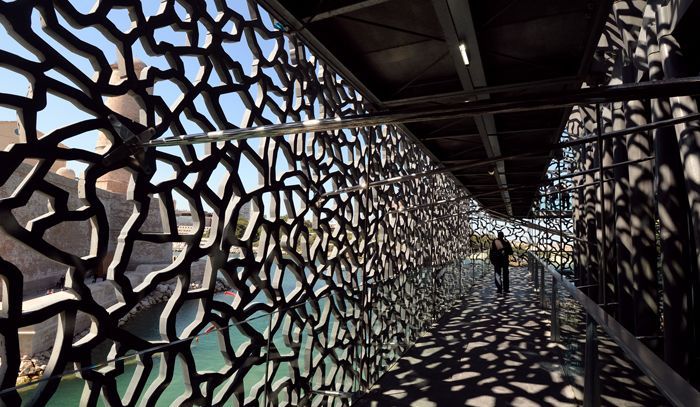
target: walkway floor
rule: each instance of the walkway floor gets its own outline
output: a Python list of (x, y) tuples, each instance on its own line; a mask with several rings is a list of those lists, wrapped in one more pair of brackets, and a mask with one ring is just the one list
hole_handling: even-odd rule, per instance
[(505, 296), (497, 296), (492, 280), (486, 278), (476, 287), (474, 295), (440, 321), (430, 333), (419, 340), (373, 388), (360, 402), (360, 406), (490, 406), (513, 405), (528, 406), (551, 405), (564, 406), (578, 404), (576, 390), (567, 382), (561, 366), (561, 350), (549, 340), (548, 312), (538, 309), (535, 296), (528, 286), (529, 275), (526, 270), (513, 268), (511, 272), (511, 292)]

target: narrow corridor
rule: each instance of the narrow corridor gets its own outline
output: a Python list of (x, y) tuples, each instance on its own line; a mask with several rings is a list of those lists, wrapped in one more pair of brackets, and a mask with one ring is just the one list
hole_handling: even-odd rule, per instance
[(573, 386), (568, 383), (563, 372), (559, 345), (549, 342), (548, 312), (540, 309), (529, 283), (529, 276), (525, 268), (511, 268), (511, 292), (504, 297), (498, 296), (490, 276), (486, 276), (476, 287), (473, 295), (443, 318), (426, 336), (422, 337), (372, 389), (359, 403), (363, 406), (428, 406), (573, 405), (578, 404)]

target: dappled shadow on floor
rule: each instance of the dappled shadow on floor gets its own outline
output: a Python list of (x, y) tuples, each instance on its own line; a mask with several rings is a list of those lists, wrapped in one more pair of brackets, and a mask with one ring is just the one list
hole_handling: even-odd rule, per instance
[[(599, 367), (598, 374), (600, 378), (601, 404), (605, 406), (622, 406), (629, 407), (662, 406), (669, 405), (668, 401), (662, 396), (648, 377), (638, 369), (617, 344), (598, 325), (597, 330), (599, 358)], [(586, 319), (584, 310), (567, 295), (560, 299), (559, 305), (561, 310), (561, 340), (564, 347), (563, 355), (565, 371), (576, 391), (577, 398), (581, 400), (584, 384), (584, 371), (583, 364), (586, 334)]]
[(511, 292), (505, 296), (497, 295), (491, 279), (485, 279), (470, 298), (440, 321), (427, 335), (420, 339), (374, 387), (358, 403), (362, 406), (433, 406), (578, 405), (573, 388), (567, 383), (560, 364), (561, 349), (548, 340), (548, 314), (538, 308), (535, 296), (528, 286), (529, 275), (522, 267), (511, 271)]
[(651, 380), (634, 365), (614, 341), (604, 335), (603, 331), (599, 327), (599, 336), (600, 340), (599, 349), (601, 392), (601, 405), (633, 407), (658, 406), (669, 406), (669, 403), (656, 388)]

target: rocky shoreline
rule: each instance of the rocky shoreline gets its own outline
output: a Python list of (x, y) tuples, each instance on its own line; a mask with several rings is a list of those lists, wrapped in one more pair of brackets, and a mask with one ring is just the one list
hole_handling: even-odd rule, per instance
[[(16, 381), (17, 386), (29, 383), (37, 380), (41, 378), (47, 365), (51, 355), (52, 349), (51, 349), (32, 355), (23, 355), (18, 372), (18, 377)], [(168, 301), (175, 291), (176, 283), (158, 285), (152, 293), (145, 297), (137, 304), (123, 317), (119, 321), (119, 326), (122, 326), (139, 313), (147, 310), (153, 306)], [(220, 292), (230, 289), (219, 279), (216, 283), (215, 292)], [(75, 341), (87, 335), (91, 330), (87, 329), (73, 336)], [(201, 288), (201, 284), (193, 283), (189, 286), (193, 289)]]

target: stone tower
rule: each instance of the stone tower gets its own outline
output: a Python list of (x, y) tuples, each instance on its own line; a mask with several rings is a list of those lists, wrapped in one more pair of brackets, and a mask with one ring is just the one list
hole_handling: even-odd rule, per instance
[[(113, 111), (135, 122), (145, 123), (145, 118), (142, 117), (142, 110), (134, 94), (128, 93), (128, 94), (111, 97), (106, 98), (105, 105)], [(104, 175), (97, 180), (97, 187), (111, 192), (125, 195), (127, 191), (132, 174), (127, 169), (118, 169)], [(105, 134), (101, 131), (96, 144), (96, 152), (103, 155), (110, 147), (112, 143)], [(110, 79), (110, 83), (115, 84), (120, 82), (124, 76), (116, 63), (111, 65), (112, 71)], [(138, 78), (146, 66), (142, 61), (135, 59), (133, 68)]]

